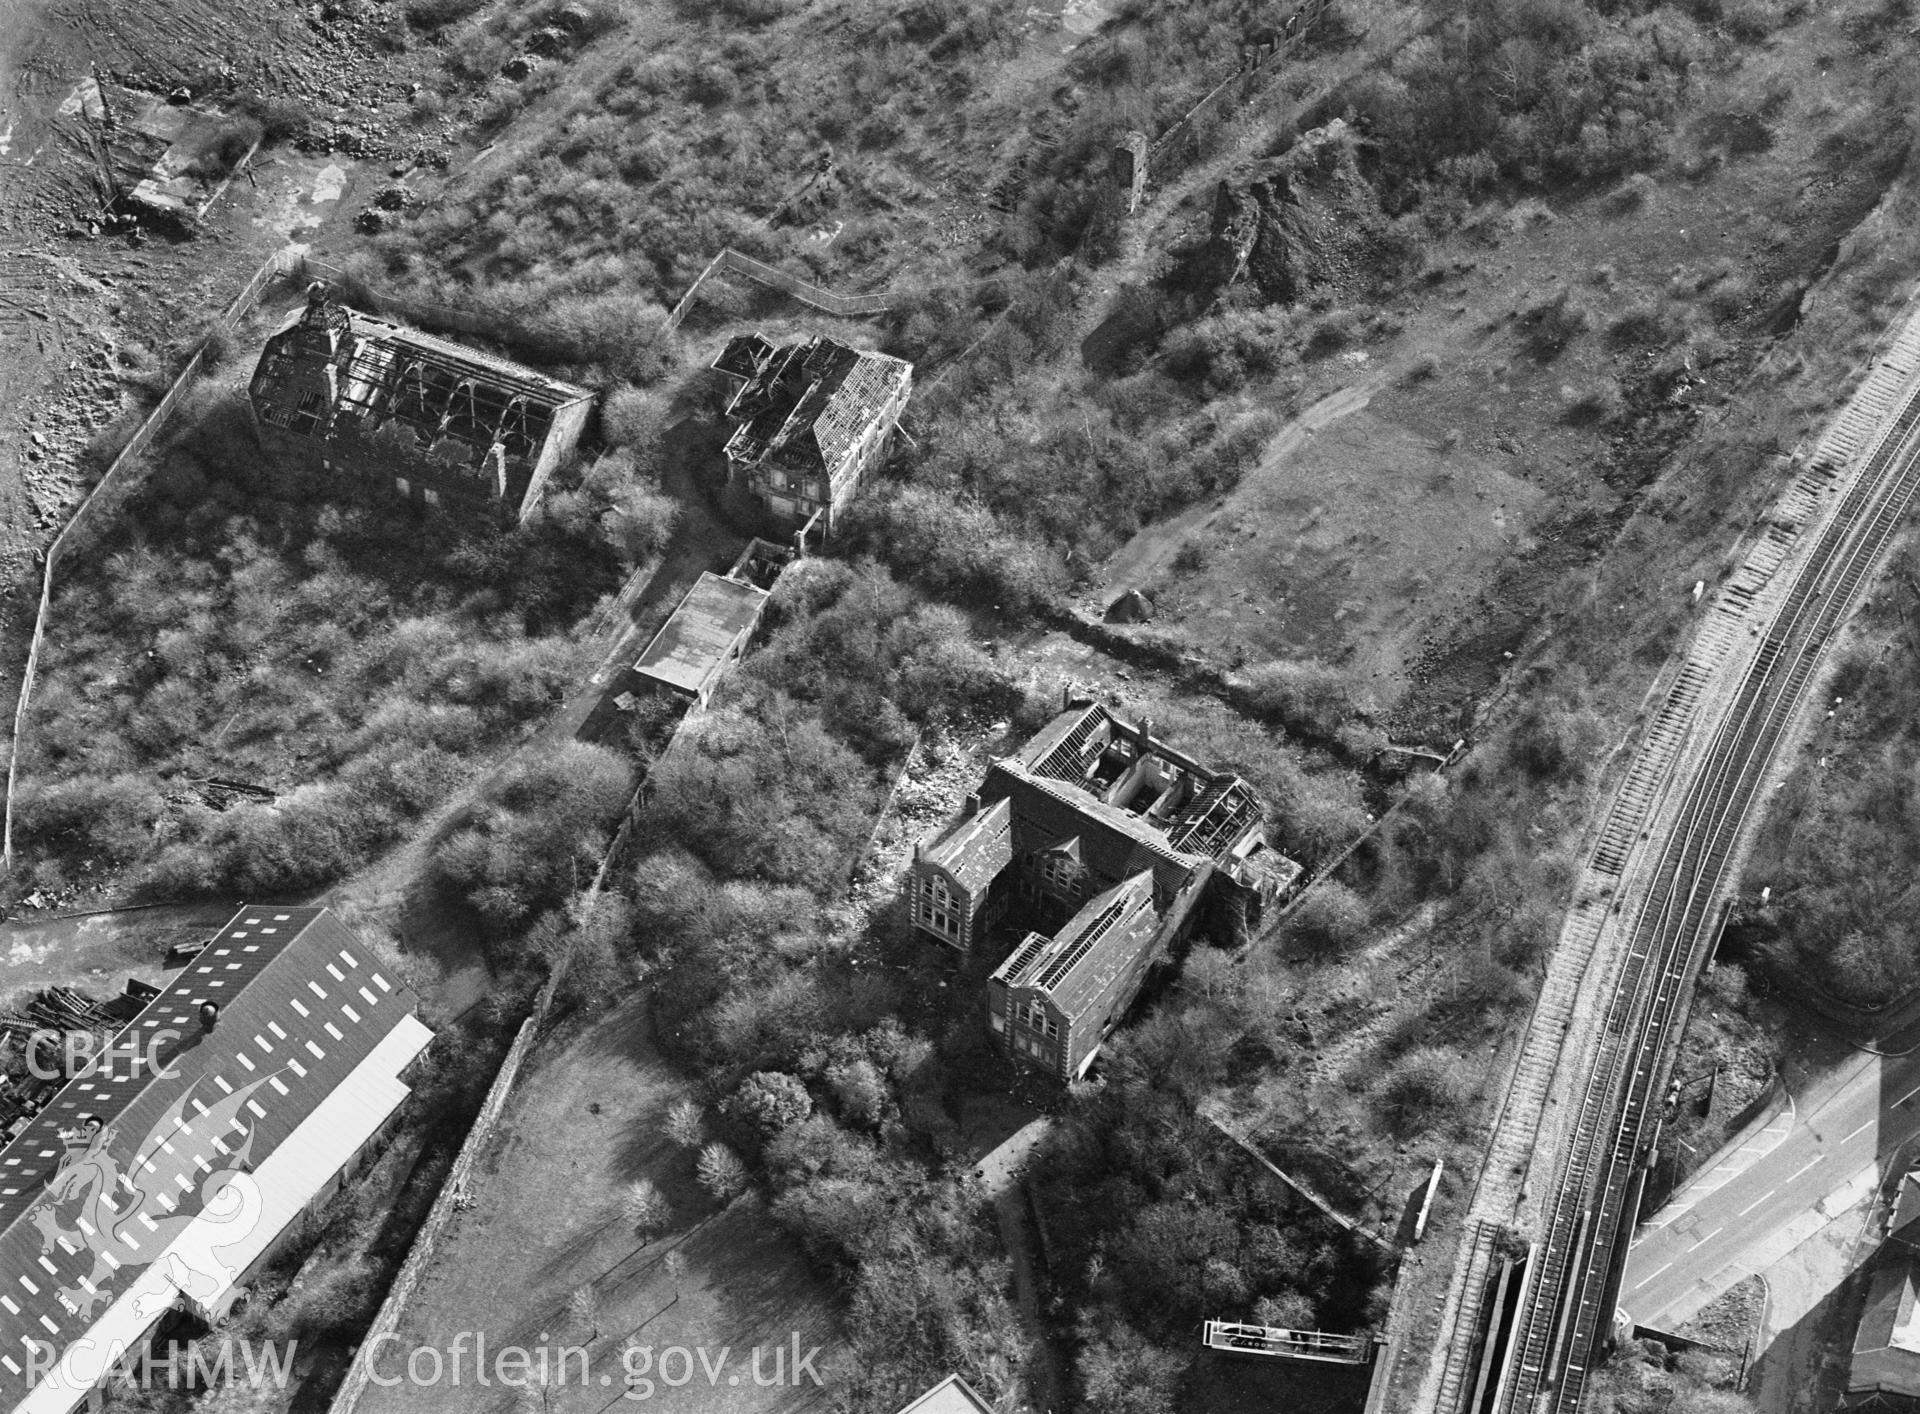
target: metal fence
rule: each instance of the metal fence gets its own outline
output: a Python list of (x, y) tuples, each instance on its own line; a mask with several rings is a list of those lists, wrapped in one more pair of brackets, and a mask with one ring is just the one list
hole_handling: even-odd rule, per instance
[[(12, 871), (14, 802), (19, 756), (46, 631), (54, 580), (64, 560), (111, 521), (112, 516), (145, 481), (148, 470), (142, 459), (204, 367), (206, 346), (204, 339), (156, 407), (151, 411), (45, 551), (35, 623), (20, 683), (9, 746), (3, 817), (0, 821), (0, 870)], [(296, 268), (300, 257), (289, 248), (268, 256), (215, 324), (229, 335), (254, 308), (270, 282)]]
[(663, 328), (667, 334), (676, 331), (704, 284), (719, 271), (726, 270), (743, 275), (764, 285), (781, 290), (804, 303), (839, 317), (863, 317), (883, 312), (890, 308), (897, 295), (842, 295), (812, 284), (730, 248), (724, 248), (706, 266), (671, 312)]

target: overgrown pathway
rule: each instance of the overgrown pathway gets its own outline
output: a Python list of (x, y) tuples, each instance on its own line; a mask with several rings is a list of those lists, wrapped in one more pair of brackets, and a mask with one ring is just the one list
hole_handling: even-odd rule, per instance
[(664, 554), (636, 570), (579, 645), (577, 678), (545, 723), (515, 742), (499, 747), (462, 786), (420, 822), (408, 839), (360, 872), (325, 891), (316, 901), (345, 910), (356, 923), (370, 915), (393, 930), (406, 953), (430, 958), (442, 972), (429, 994), (447, 1016), (456, 1015), (483, 999), (492, 976), (480, 943), (465, 917), (451, 916), (430, 887), (433, 851), (506, 769), (527, 750), (578, 738), (616, 686), (617, 667), (632, 659), (703, 570), (732, 563), (747, 539), (721, 521), (700, 493), (690, 457), (681, 454), (670, 459), (665, 488), (681, 506), (682, 517)]

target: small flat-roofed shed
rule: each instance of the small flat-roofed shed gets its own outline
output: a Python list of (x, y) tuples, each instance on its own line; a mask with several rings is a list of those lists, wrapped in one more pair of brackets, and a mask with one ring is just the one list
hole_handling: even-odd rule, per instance
[(705, 571), (633, 665), (633, 675), (642, 686), (661, 689), (706, 706), (721, 677), (743, 653), (761, 617), (769, 592), (754, 585)]

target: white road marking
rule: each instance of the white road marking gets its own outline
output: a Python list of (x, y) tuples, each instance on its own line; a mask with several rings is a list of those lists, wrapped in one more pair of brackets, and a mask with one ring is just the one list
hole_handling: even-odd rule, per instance
[(1674, 1265), (1671, 1260), (1636, 1284), (1634, 1290), (1638, 1290), (1642, 1286), (1646, 1285)]
[(1905, 1103), (1916, 1095), (1920, 1095), (1920, 1086), (1917, 1086), (1895, 1102), (1896, 1105)]
[(1870, 1118), (1849, 1134), (1842, 1142), (1848, 1142), (1869, 1128), (1875, 1123), (1874, 1119)]
[(1769, 1191), (1740, 1212), (1739, 1216), (1743, 1217), (1767, 1201), (1774, 1196), (1774, 1191)]
[(1712, 1232), (1703, 1237), (1689, 1247), (1688, 1251), (1691, 1252), (1704, 1245), (1725, 1230), (1723, 1226), (1722, 1228), (1717, 1228)]
[(1819, 1155), (1797, 1170), (1784, 1181), (1789, 1184), (1822, 1161), (1825, 1155)]

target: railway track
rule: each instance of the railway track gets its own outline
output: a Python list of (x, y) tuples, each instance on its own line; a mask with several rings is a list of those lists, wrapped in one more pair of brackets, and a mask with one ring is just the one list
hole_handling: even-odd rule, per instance
[[(1920, 315), (1914, 315), (1874, 360), (1861, 384), (1752, 536), (1701, 618), (1693, 640), (1662, 691), (1613, 797), (1596, 826), (1568, 914), (1498, 1108), (1487, 1155), (1468, 1207), (1435, 1341), (1412, 1407), (1424, 1414), (1530, 1414), (1574, 1408), (1607, 1314), (1615, 1239), (1637, 1205), (1640, 1156), (1649, 1127), (1648, 1101), (1663, 1093), (1667, 1042), (1679, 1034), (1721, 887), (1730, 880), (1748, 810), (1833, 629), (1840, 623), (1914, 490), (1920, 387)], [(1490, 1307), (1504, 1300), (1514, 1316), (1510, 1326)], [(1537, 1236), (1523, 1270), (1510, 1263)]]
[[(1660, 847), (1605, 1021), (1601, 1054), (1582, 1095), (1527, 1303), (1517, 1314), (1504, 1375), (1491, 1391), (1496, 1414), (1573, 1413), (1612, 1316), (1618, 1242), (1635, 1214), (1660, 1100), (1695, 979), (1716, 933), (1717, 908), (1760, 789), (1834, 631), (1841, 625), (1920, 486), (1920, 395), (1910, 394), (1821, 532), (1770, 624), (1701, 765), (1687, 783), (1674, 828)], [(1634, 843), (1609, 821), (1595, 850), (1593, 868), (1619, 874)], [(1615, 815), (1645, 814), (1647, 796), (1631, 778), (1614, 804)], [(1733, 589), (1717, 605), (1734, 624), (1754, 595)], [(1683, 670), (1668, 704), (1699, 696)], [(1783, 555), (1794, 537), (1773, 525)], [(1657, 719), (1649, 743), (1664, 730)]]

